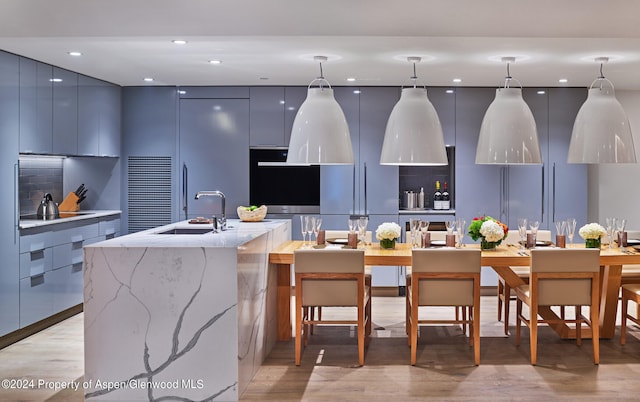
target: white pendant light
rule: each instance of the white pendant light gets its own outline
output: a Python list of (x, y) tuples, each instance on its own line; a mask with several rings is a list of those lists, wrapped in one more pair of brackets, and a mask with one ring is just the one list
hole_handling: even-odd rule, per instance
[[(287, 164), (320, 165), (354, 164), (354, 160), (349, 129), (344, 113), (335, 99), (331, 88), (327, 80), (323, 78), (322, 63), (328, 59), (324, 56), (315, 56), (314, 59), (320, 63), (320, 76), (309, 84), (307, 98), (300, 107), (293, 122), (287, 158)], [(316, 88), (310, 88), (317, 81), (321, 85)]]
[(497, 89), (495, 98), (488, 108), (482, 121), (476, 153), (476, 164), (541, 164), (542, 162), (535, 120), (530, 109), (522, 97), (522, 88), (519, 82), (520, 88), (511, 88), (510, 84), (513, 79), (510, 75), (509, 64), (516, 61), (514, 57), (503, 57), (502, 61), (507, 63), (507, 74), (504, 87)]
[(602, 65), (608, 61), (608, 57), (601, 57), (594, 60), (600, 63), (600, 74), (592, 84), (589, 90), (587, 99), (578, 112), (574, 123), (568, 155), (568, 163), (636, 163), (636, 158), (632, 134), (627, 116), (623, 108), (615, 96), (613, 84), (602, 73)]
[(427, 89), (423, 87), (416, 87), (416, 63), (420, 61), (421, 57), (409, 57), (408, 61), (413, 63), (414, 74), (411, 78), (413, 84), (413, 88), (403, 88), (400, 99), (394, 107), (391, 113), (387, 123), (380, 160), (380, 165), (406, 165), (410, 166), (431, 165), (444, 165), (448, 164), (442, 129), (437, 113), (427, 96)]

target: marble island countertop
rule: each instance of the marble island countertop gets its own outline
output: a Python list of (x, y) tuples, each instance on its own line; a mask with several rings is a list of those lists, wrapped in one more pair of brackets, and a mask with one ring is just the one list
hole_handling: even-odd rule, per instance
[[(268, 219), (260, 222), (244, 222), (238, 219), (231, 219), (227, 221), (228, 229), (214, 233), (212, 224), (191, 224), (187, 221), (182, 221), (112, 239), (92, 245), (102, 247), (148, 247), (152, 248), (159, 247), (165, 248), (184, 247), (227, 247), (234, 248), (248, 242), (282, 224), (285, 220)], [(163, 232), (169, 232), (175, 229), (182, 230), (210, 230), (206, 233), (184, 234), (163, 234)]]
[(52, 225), (69, 222), (104, 217), (121, 214), (121, 210), (82, 210), (84, 211), (72, 212), (74, 213), (61, 212), (61, 218), (43, 220), (45, 219), (37, 219), (20, 217), (19, 222), (19, 229), (29, 229), (39, 227)]

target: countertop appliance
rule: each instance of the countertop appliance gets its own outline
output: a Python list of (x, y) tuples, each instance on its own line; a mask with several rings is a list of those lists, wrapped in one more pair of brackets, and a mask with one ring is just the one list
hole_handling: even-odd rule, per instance
[(270, 214), (315, 214), (320, 212), (320, 166), (315, 165), (309, 166), (291, 166), (286, 164), (288, 150), (284, 148), (251, 148), (250, 153), (250, 205), (266, 205)]
[(37, 210), (36, 214), (38, 219), (56, 219), (60, 217), (59, 209), (57, 204), (53, 201), (53, 197), (50, 193), (46, 193), (40, 203)]

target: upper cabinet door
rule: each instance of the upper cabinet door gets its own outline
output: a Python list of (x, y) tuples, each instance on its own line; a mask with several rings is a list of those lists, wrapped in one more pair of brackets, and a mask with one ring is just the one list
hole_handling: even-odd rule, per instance
[(78, 81), (78, 155), (109, 156), (119, 156), (121, 141), (121, 106), (120, 87), (106, 82), (89, 77), (80, 75)]
[(78, 74), (70, 71), (54, 67), (53, 76), (53, 154), (74, 155), (78, 153)]
[(285, 91), (283, 87), (252, 87), (250, 90), (250, 146), (264, 146), (279, 147), (288, 146), (288, 142), (285, 141), (284, 116), (285, 104)]
[(285, 145), (288, 146), (290, 139), (293, 123), (300, 107), (306, 99), (308, 87), (304, 86), (305, 87), (285, 87), (284, 133), (285, 137)]
[(33, 60), (21, 57), (19, 62), (20, 68), (20, 109), (19, 113), (20, 119), (19, 136), (20, 140), (20, 153), (28, 153), (47, 154), (52, 152), (52, 125), (53, 67)]
[(116, 85), (104, 82), (101, 82), (100, 90), (102, 103), (102, 107), (100, 125), (100, 139), (99, 152), (100, 156), (119, 156), (121, 152), (122, 125), (121, 88)]

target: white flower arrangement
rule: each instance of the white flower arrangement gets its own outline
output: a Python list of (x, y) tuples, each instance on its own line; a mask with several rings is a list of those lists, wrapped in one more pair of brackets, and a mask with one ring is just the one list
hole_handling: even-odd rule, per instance
[(590, 223), (583, 226), (579, 229), (579, 235), (584, 239), (598, 239), (602, 237), (606, 232), (604, 228), (597, 223)]
[(480, 229), (480, 234), (484, 237), (487, 242), (497, 242), (502, 240), (505, 236), (504, 230), (502, 226), (492, 220), (488, 220), (483, 222)]
[(397, 223), (393, 222), (385, 222), (378, 226), (376, 230), (376, 240), (382, 240), (384, 239), (389, 240), (396, 240), (400, 237), (401, 233), (401, 227)]

